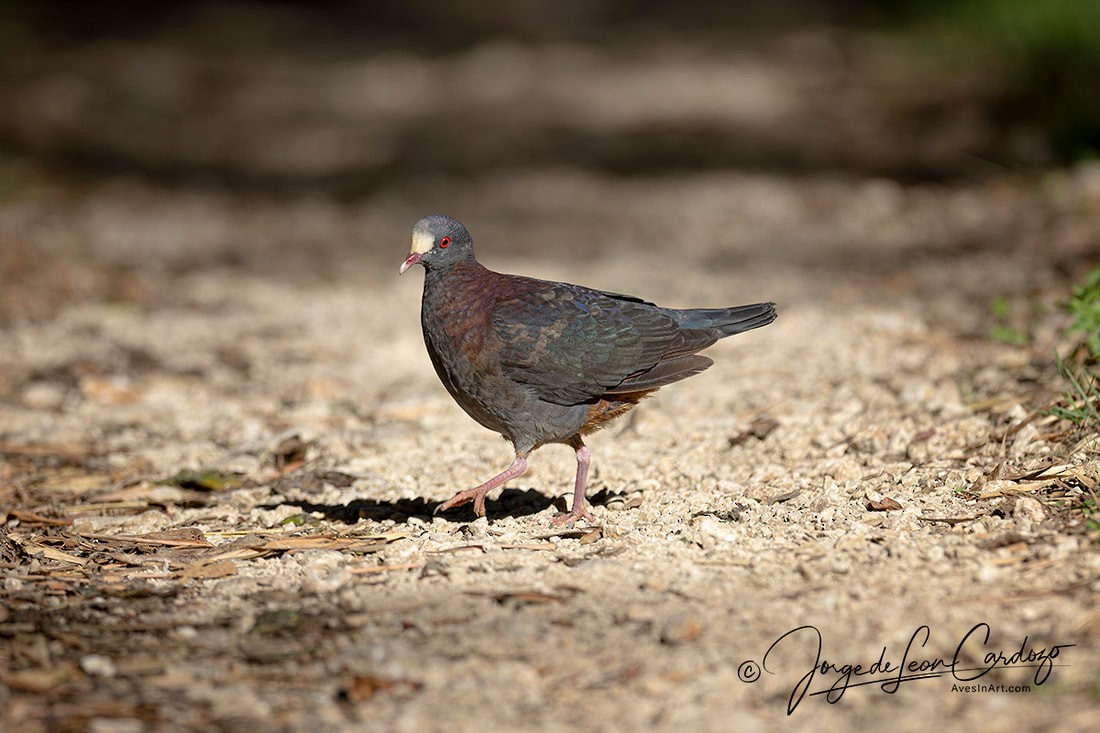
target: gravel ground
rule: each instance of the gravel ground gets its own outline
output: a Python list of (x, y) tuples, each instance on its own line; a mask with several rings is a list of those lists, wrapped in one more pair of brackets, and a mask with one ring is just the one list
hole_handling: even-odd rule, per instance
[[(1096, 438), (1039, 413), (1060, 389), (1050, 354), (1068, 344), (1056, 303), (1095, 254), (1100, 235), (1100, 167), (1053, 172), (1041, 183), (1008, 174), (931, 184), (833, 172), (711, 171), (631, 178), (538, 162), (492, 173), (413, 176), (357, 195), (162, 185), (131, 176), (82, 184), (31, 170), (0, 197), (0, 519), (0, 706), (4, 730), (449, 730), (696, 730), (851, 729), (1092, 730), (1100, 675), (1100, 562), (1096, 535), (1073, 508), (1098, 478)], [(595, 525), (556, 530), (549, 523), (572, 488), (573, 453), (552, 445), (533, 454), (530, 471), (489, 501), (487, 520), (464, 509), (433, 518), (432, 506), (507, 466), (511, 447), (467, 418), (437, 383), (419, 335), (420, 272), (397, 276), (413, 221), (436, 210), (464, 220), (487, 267), (632, 293), (677, 308), (776, 300), (781, 314), (772, 326), (716, 344), (708, 372), (665, 389), (590, 441)], [(992, 298), (1007, 298), (1010, 322), (1030, 336), (1023, 348), (990, 339)], [(592, 87), (616, 87), (614, 73)]]
[[(1028, 187), (900, 189), (884, 183), (786, 182), (743, 174), (637, 184), (562, 172), (424, 193), (466, 218), (490, 266), (632, 292), (673, 305), (713, 305), (776, 298), (782, 313), (775, 325), (716, 345), (712, 370), (661, 392), (592, 440), (597, 527), (554, 531), (549, 522), (572, 482), (572, 452), (551, 446), (534, 454), (531, 471), (488, 503), (489, 519), (430, 516), (431, 506), (508, 464), (510, 447), (463, 415), (435, 380), (418, 332), (419, 275), (397, 276), (411, 217), (371, 204), (225, 202), (220, 195), (161, 196), (134, 186), (109, 187), (61, 201), (50, 189), (33, 189), (3, 207), (9, 236), (22, 224), (58, 246), (80, 240), (85, 250), (37, 275), (109, 293), (93, 303), (76, 298), (37, 320), (11, 318), (2, 348), (5, 530), (4, 675), (7, 716), (21, 730), (90, 726), (97, 730), (277, 727), (288, 729), (508, 729), (769, 728), (782, 724), (840, 731), (856, 726), (1087, 729), (1096, 676), (1098, 556), (1084, 529), (1056, 506), (1072, 471), (1096, 471), (1095, 443), (1074, 446), (1057, 423), (1032, 417), (1031, 402), (1051, 393), (1051, 371), (1041, 355), (976, 336), (990, 293), (1042, 287), (1044, 275), (1027, 246), (928, 250), (922, 222), (966, 240), (972, 203), (1003, 196), (1003, 226), (1010, 229), (1039, 200)], [(1040, 687), (1034, 666), (994, 670), (979, 683), (1032, 686), (1031, 693), (962, 693), (950, 676), (907, 682), (892, 695), (876, 686), (852, 687), (822, 717), (823, 695), (790, 698), (816, 658), (808, 629), (779, 644), (759, 682), (740, 681), (784, 633), (807, 625), (821, 631), (822, 658), (836, 665), (901, 661), (909, 638), (928, 627), (907, 658), (950, 660), (968, 629), (989, 624), (989, 643), (964, 645), (966, 666), (978, 666), (986, 651), (1068, 645)], [(313, 229), (343, 233), (351, 247), (329, 265), (227, 263), (214, 244), (243, 229), (258, 240)], [(572, 232), (568, 247), (555, 246), (553, 219), (595, 195), (611, 205), (587, 255)], [(194, 241), (186, 269), (137, 229)], [(838, 204), (810, 244), (796, 236), (823, 199)], [(811, 694), (835, 684), (833, 671), (808, 681)], [(1036, 342), (1057, 340), (1057, 330), (1037, 326)], [(897, 208), (877, 214), (869, 203), (885, 197)], [(1083, 174), (1068, 174), (1062, 184), (1080, 191)], [(17, 288), (8, 298), (35, 300), (35, 291)], [(1048, 478), (1024, 479), (1053, 464)]]

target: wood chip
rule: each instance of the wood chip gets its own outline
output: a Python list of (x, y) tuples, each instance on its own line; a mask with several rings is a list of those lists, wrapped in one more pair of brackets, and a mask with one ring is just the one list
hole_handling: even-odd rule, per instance
[(105, 488), (111, 486), (114, 482), (113, 477), (102, 474), (90, 474), (80, 469), (68, 468), (49, 475), (35, 486), (37, 488), (52, 492), (80, 494)]
[(62, 511), (66, 514), (98, 514), (109, 511), (130, 510), (143, 510), (149, 508), (149, 502), (142, 500), (130, 500), (126, 501), (109, 501), (96, 503), (80, 504), (62, 508)]
[(516, 592), (505, 592), (492, 594), (493, 599), (502, 604), (507, 602), (511, 602), (524, 605), (535, 604), (558, 603), (567, 600), (566, 596), (557, 595), (535, 591), (520, 591)]
[(38, 694), (47, 692), (57, 687), (70, 678), (72, 671), (67, 668), (59, 667), (50, 669), (24, 670), (16, 672), (6, 673), (0, 672), (0, 681), (13, 689)]
[(595, 527), (577, 528), (569, 528), (558, 531), (537, 535), (534, 539), (547, 540), (555, 538), (568, 539), (581, 539), (590, 535), (594, 532), (598, 532), (602, 533), (603, 528), (599, 526)]
[(771, 497), (765, 502), (769, 505), (772, 505), (785, 502), (795, 498), (803, 491), (800, 489), (795, 489), (790, 491), (781, 493)]
[(558, 547), (553, 543), (545, 542), (543, 543), (506, 543), (502, 544), (488, 543), (473, 543), (432, 551), (427, 554), (450, 554), (468, 550), (484, 550), (489, 549), (512, 550), (553, 551)]
[(363, 566), (347, 568), (351, 574), (369, 574), (403, 570), (414, 570), (423, 567), (423, 563), (404, 563), (400, 564)]
[(981, 488), (982, 492), (977, 498), (984, 500), (1034, 491), (1048, 486), (1050, 482), (1045, 480), (1035, 481), (1017, 481), (1005, 479), (986, 482)]
[(116, 543), (129, 543), (143, 545), (155, 545), (173, 547), (202, 547), (206, 548), (213, 547), (211, 543), (204, 539), (177, 539), (139, 535), (111, 535), (96, 533), (82, 533), (75, 533), (81, 538)]
[(309, 536), (291, 537), (272, 540), (263, 544), (258, 549), (278, 551), (291, 551), (320, 549), (329, 550), (360, 551), (374, 551), (389, 543), (387, 539), (335, 537), (317, 535), (319, 536)]
[(14, 508), (6, 509), (8, 517), (17, 519), (21, 522), (28, 524), (41, 524), (53, 526), (61, 526), (71, 524), (72, 519), (56, 519), (44, 516), (31, 511)]
[(970, 517), (948, 518), (921, 516), (916, 518), (921, 521), (946, 524), (950, 526), (977, 520), (985, 516), (984, 513)]
[(90, 457), (97, 457), (102, 455), (102, 451), (93, 450), (89, 447), (76, 444), (26, 444), (0, 443), (0, 455), (36, 458), (58, 458), (69, 463), (80, 464)]

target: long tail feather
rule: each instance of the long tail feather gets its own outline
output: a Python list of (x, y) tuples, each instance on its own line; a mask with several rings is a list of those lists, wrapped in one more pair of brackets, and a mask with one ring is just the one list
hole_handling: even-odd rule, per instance
[(723, 337), (765, 326), (776, 319), (775, 303), (767, 302), (728, 308), (711, 308), (689, 309), (673, 311), (680, 325), (687, 329), (714, 329), (719, 331)]

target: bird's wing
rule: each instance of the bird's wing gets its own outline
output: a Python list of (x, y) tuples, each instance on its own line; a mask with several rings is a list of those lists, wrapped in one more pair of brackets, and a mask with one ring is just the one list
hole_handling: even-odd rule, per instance
[(522, 286), (503, 297), (495, 304), (490, 322), (501, 341), (501, 366), (507, 377), (534, 388), (541, 399), (558, 404), (578, 404), (611, 393), (655, 388), (703, 369), (711, 363), (703, 357), (681, 360), (714, 342), (717, 334), (682, 329), (668, 312), (640, 299), (559, 283), (526, 279)]

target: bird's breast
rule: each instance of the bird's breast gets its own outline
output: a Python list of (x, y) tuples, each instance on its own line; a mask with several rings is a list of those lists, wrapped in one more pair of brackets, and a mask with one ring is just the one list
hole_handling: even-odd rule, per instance
[(487, 343), (491, 330), (490, 318), (495, 297), (491, 283), (484, 278), (464, 277), (456, 273), (440, 283), (426, 283), (421, 316), (426, 339), (430, 338), (436, 349), (452, 358), (461, 358), (482, 363), (492, 347)]
[(496, 298), (492, 274), (482, 269), (481, 273), (449, 273), (445, 278), (426, 280), (421, 317), (426, 347), (438, 376), (445, 387), (460, 406), (482, 425), (511, 437), (507, 416), (517, 405), (519, 387), (503, 376), (500, 365), (500, 345), (491, 325), (492, 308)]

